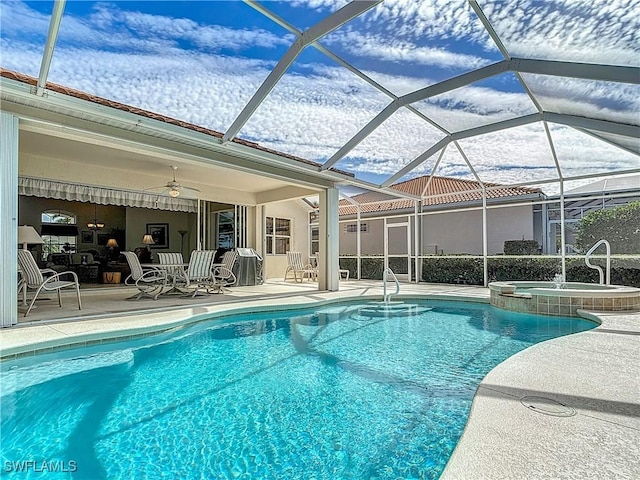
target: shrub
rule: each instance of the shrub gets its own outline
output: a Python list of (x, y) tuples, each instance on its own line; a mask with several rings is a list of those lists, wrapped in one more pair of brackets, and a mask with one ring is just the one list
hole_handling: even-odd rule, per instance
[(422, 281), (433, 283), (451, 283), (481, 285), (483, 284), (483, 260), (476, 258), (457, 258), (429, 257), (422, 260)]
[(634, 202), (624, 205), (590, 212), (579, 221), (577, 227), (575, 245), (586, 252), (594, 243), (601, 239), (605, 239), (609, 241), (612, 253), (621, 254), (640, 254), (640, 202)]
[(504, 255), (533, 255), (540, 254), (540, 247), (538, 242), (534, 240), (509, 240), (504, 242)]
[(556, 273), (561, 272), (561, 258), (501, 258), (499, 259), (488, 259), (488, 275), (489, 281), (505, 281), (512, 280), (516, 281), (521, 280), (544, 281), (552, 279)]
[[(493, 258), (488, 260), (488, 281), (551, 281), (556, 274), (561, 273), (561, 258)], [(482, 285), (483, 281), (483, 263), (481, 258), (450, 258), (434, 257), (423, 259), (422, 281), (433, 283), (458, 283)], [(632, 286), (640, 288), (640, 258), (613, 258), (611, 265), (611, 284)], [(597, 271), (586, 266), (583, 259), (566, 259), (566, 280), (573, 282), (599, 283), (599, 275)], [(605, 268), (605, 259), (593, 259), (592, 263)]]

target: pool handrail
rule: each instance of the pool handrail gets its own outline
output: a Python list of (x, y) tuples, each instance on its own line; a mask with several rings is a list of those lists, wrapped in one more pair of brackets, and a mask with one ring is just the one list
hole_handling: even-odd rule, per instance
[(387, 289), (388, 275), (390, 274), (396, 286), (396, 291), (392, 295), (396, 295), (400, 292), (400, 287), (398, 279), (393, 271), (390, 267), (386, 267), (383, 273), (383, 299), (384, 303), (389, 303), (392, 293), (387, 294)]
[(604, 284), (604, 274), (602, 269), (600, 266), (591, 264), (589, 260), (594, 251), (601, 245), (604, 244), (606, 248), (606, 285), (610, 285), (610, 266), (611, 258), (610, 260), (611, 251), (609, 242), (605, 239), (601, 239), (592, 246), (587, 252), (585, 256), (585, 261), (586, 265), (590, 268), (595, 269), (599, 272), (599, 282), (601, 285)]

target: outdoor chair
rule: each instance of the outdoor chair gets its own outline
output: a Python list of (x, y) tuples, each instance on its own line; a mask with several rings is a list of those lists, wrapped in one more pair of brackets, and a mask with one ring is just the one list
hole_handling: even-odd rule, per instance
[(188, 289), (193, 289), (192, 298), (196, 296), (199, 292), (203, 291), (208, 294), (216, 292), (221, 293), (220, 285), (217, 283), (213, 274), (213, 264), (216, 250), (194, 250), (191, 254), (189, 263), (186, 272), (186, 284), (183, 286)]
[[(72, 287), (76, 289), (79, 310), (82, 309), (78, 278), (75, 272), (70, 271), (66, 271), (58, 273), (50, 269), (40, 270), (32, 254), (27, 250), (18, 250), (18, 264), (22, 277), (22, 283), (21, 288), (26, 296), (26, 289), (35, 289), (36, 291), (28, 307), (24, 316), (28, 315), (41, 291), (51, 292), (57, 290), (59, 306), (62, 307), (62, 302), (61, 289)], [(50, 276), (45, 277), (43, 273), (50, 273)]]
[(138, 257), (134, 252), (128, 251), (123, 252), (132, 273), (125, 279), (125, 285), (135, 285), (141, 293), (128, 298), (138, 300), (144, 297), (149, 297), (156, 300), (161, 293), (164, 287), (167, 283), (167, 272), (160, 269), (148, 267), (144, 268), (141, 265)]
[(182, 253), (176, 252), (166, 252), (157, 254), (160, 265), (176, 265), (165, 269), (168, 276), (168, 280), (172, 282), (174, 286), (180, 283), (184, 284), (187, 282), (186, 273), (184, 267), (184, 261)]
[(284, 281), (286, 281), (290, 273), (293, 273), (294, 280), (297, 282), (302, 282), (306, 275), (309, 280), (313, 280), (317, 279), (318, 269), (309, 264), (304, 264), (302, 258), (301, 252), (287, 252), (288, 265), (285, 274)]
[(237, 251), (233, 250), (224, 253), (221, 264), (214, 264), (213, 271), (214, 277), (217, 283), (222, 287), (234, 285), (238, 280), (233, 272), (233, 267), (236, 261), (238, 255)]

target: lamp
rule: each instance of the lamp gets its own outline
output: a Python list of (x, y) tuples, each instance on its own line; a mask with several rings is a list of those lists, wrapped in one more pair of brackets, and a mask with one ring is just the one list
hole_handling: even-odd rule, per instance
[(104, 228), (105, 224), (103, 222), (99, 222), (97, 219), (97, 204), (94, 204), (94, 218), (92, 222), (88, 222), (87, 225), (88, 228), (93, 230), (96, 231)]
[(18, 243), (22, 245), (22, 249), (27, 250), (27, 244), (44, 244), (45, 242), (37, 232), (32, 226), (25, 225), (23, 226), (18, 226)]
[[(142, 240), (142, 244), (144, 244), (146, 248), (144, 256), (146, 257), (146, 261), (150, 263), (152, 260), (152, 256), (150, 248), (149, 250), (149, 245), (155, 244), (155, 242), (151, 234), (144, 234)], [(142, 255), (140, 256), (141, 262), (143, 259)]]
[(155, 244), (155, 242), (150, 234), (145, 234), (142, 239), (142, 244), (148, 245)]
[(181, 244), (180, 253), (183, 253), (183, 249), (184, 237), (188, 232), (187, 230), (179, 230), (178, 232), (181, 236)]
[(179, 196), (180, 195), (180, 191), (175, 187), (171, 187), (168, 193), (170, 197), (175, 198)]
[(107, 242), (106, 246), (109, 250), (108, 256), (109, 260), (113, 259), (114, 257), (114, 248), (118, 248), (118, 244), (115, 238), (109, 238)]

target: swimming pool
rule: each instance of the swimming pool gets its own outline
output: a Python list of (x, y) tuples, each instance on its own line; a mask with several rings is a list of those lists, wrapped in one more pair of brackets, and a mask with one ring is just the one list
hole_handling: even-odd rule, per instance
[[(4, 473), (31, 459), (41, 469), (44, 461), (75, 470), (73, 478), (301, 478), (305, 479), (380, 478), (438, 478), (462, 433), (477, 384), (494, 365), (532, 344), (558, 336), (593, 328), (595, 324), (578, 318), (544, 317), (507, 312), (482, 304), (455, 302), (414, 302), (409, 315), (403, 310), (390, 313), (370, 305), (342, 303), (311, 310), (296, 310), (253, 314), (202, 322), (191, 327), (130, 342), (122, 342), (2, 362), (2, 458)], [(49, 473), (46, 478), (70, 478), (70, 472)], [(34, 479), (43, 475), (32, 467), (29, 472)]]

